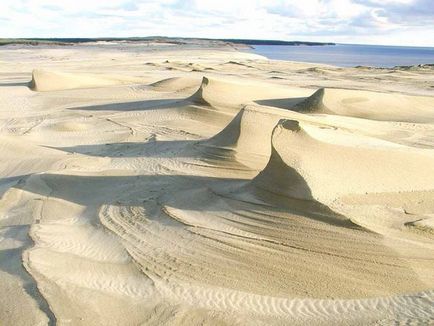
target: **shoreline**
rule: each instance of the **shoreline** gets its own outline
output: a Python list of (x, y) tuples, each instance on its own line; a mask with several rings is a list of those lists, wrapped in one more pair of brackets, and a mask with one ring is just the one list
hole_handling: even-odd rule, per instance
[(413, 67), (428, 68), (434, 64), (434, 48), (382, 46), (364, 45), (337, 44), (333, 46), (305, 47), (296, 47), (280, 45), (272, 46), (267, 45), (254, 47), (251, 52), (262, 55), (274, 60), (299, 61), (299, 62), (329, 64), (340, 67), (369, 67), (381, 69), (407, 69)]

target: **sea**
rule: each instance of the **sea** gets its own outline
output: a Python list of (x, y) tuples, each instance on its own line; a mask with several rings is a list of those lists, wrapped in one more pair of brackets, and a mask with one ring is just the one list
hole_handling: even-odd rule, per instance
[(434, 47), (418, 47), (396, 46), (365, 45), (337, 44), (335, 45), (310, 46), (300, 45), (302, 46), (279, 45), (254, 45), (252, 51), (257, 54), (267, 57), (268, 59), (330, 64), (336, 66), (345, 67), (366, 66), (388, 68), (398, 66), (407, 66), (423, 64), (434, 64)]

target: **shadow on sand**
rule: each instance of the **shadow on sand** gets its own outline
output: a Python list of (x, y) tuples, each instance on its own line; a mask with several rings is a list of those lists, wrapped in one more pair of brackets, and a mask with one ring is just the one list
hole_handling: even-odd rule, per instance
[(256, 104), (273, 107), (283, 109), (292, 110), (296, 111), (295, 107), (294, 106), (303, 101), (308, 97), (298, 97), (296, 98), (290, 98), (274, 99), (258, 100), (254, 101)]

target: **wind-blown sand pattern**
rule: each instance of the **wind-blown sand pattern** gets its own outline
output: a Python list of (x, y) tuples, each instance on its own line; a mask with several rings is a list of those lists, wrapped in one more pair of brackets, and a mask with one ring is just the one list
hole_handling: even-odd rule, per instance
[(434, 74), (425, 68), (395, 69), (336, 68), (331, 66), (275, 61), (227, 47), (101, 45), (93, 44), (68, 47), (39, 47), (9, 46), (1, 49), (0, 86), (0, 291), (0, 321), (6, 325), (349, 325), (434, 324)]

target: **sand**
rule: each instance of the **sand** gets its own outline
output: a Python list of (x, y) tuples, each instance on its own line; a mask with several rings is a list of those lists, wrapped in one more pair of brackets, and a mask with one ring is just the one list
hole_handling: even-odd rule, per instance
[(434, 73), (429, 68), (395, 69), (341, 68), (316, 64), (274, 61), (227, 46), (164, 45), (94, 44), (70, 46), (4, 46), (0, 51), (0, 323), (6, 325), (352, 325), (429, 324), (434, 322)]

